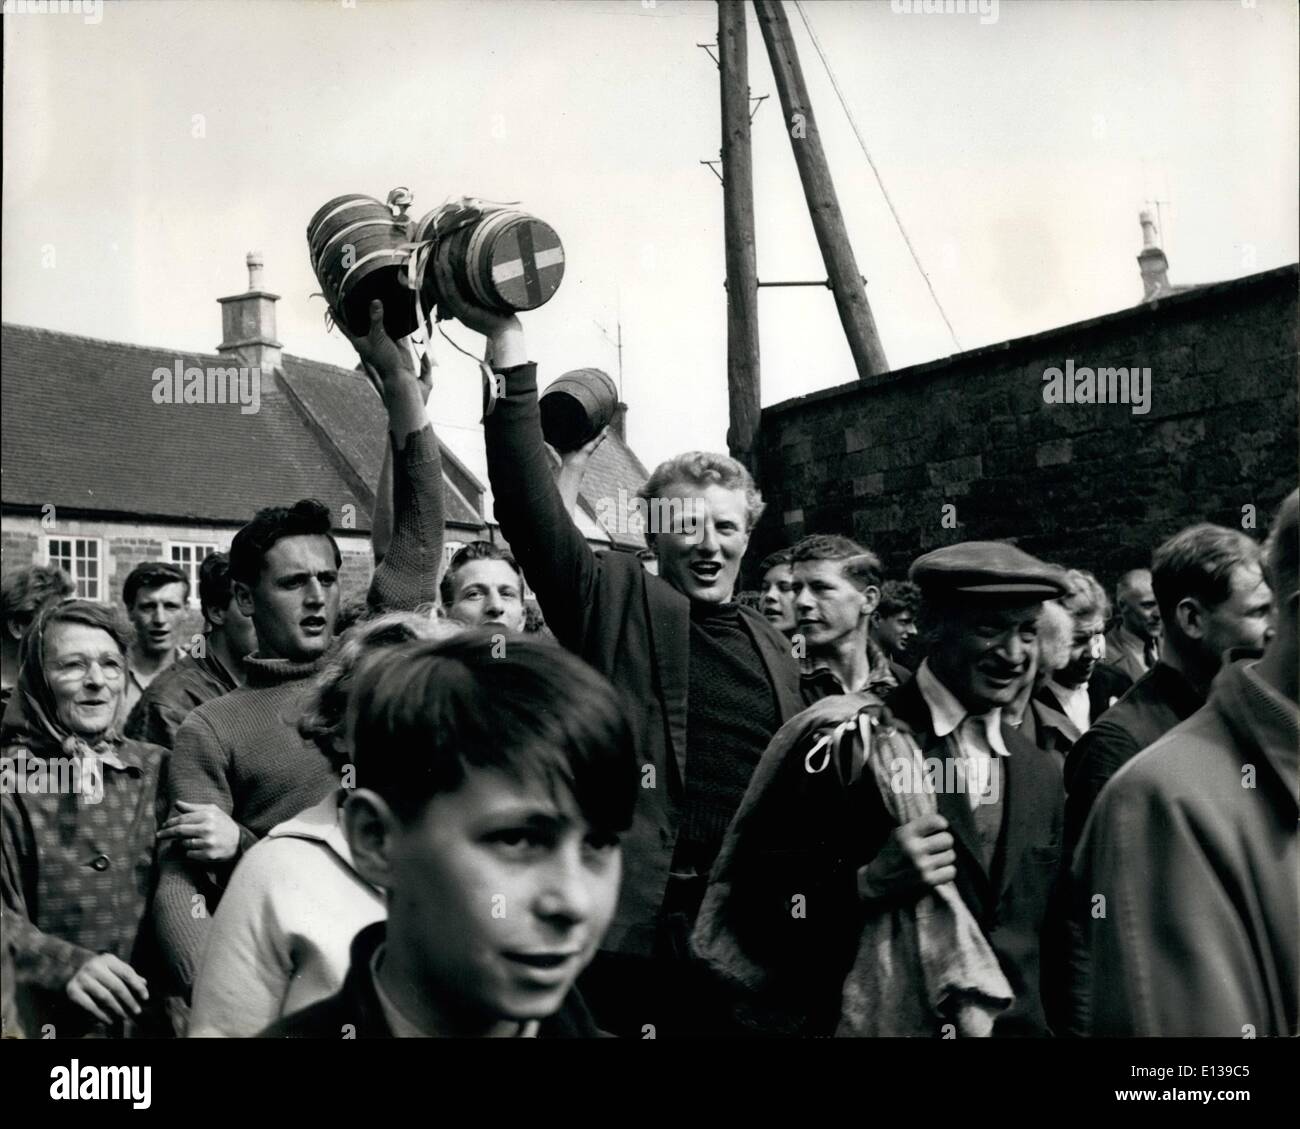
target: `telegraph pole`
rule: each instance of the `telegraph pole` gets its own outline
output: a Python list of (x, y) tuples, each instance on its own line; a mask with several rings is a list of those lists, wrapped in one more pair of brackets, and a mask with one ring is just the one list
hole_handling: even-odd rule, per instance
[[(754, 0), (772, 70), (812, 222), (844, 329), (860, 380), (888, 370), (888, 364), (848, 238), (788, 22), (780, 0)], [(732, 273), (728, 248), (728, 274)], [(726, 103), (724, 70), (724, 117)]]
[(753, 182), (747, 54), (746, 6), (742, 0), (718, 0), (718, 45), (721, 94), (724, 221), (727, 303), (729, 424), (727, 440), (730, 453), (757, 477), (758, 460), (755, 448), (761, 413), (758, 314), (758, 292), (753, 201)]

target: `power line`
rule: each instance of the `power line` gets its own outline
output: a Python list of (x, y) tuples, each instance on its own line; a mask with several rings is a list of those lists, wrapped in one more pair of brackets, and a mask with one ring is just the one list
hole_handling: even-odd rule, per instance
[(800, 0), (795, 0), (795, 4), (840, 103), (905, 243), (950, 334), (959, 351), (963, 348), (924, 268), (886, 189), (881, 176), (869, 152), (857, 123)]

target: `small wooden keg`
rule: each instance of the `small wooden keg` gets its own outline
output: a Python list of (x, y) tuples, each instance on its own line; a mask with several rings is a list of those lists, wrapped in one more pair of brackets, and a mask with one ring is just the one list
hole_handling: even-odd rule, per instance
[(395, 216), (389, 206), (372, 197), (355, 194), (334, 198), (317, 211), (306, 230), (313, 270), (331, 307), (340, 313), (352, 335), (365, 335), (369, 325), (369, 302), (376, 297), (383, 301), (385, 329), (396, 340), (413, 332), (418, 324), (414, 293), (403, 283), (401, 275), (409, 254), (403, 247), (410, 237), (407, 225)]
[(550, 384), (539, 403), (544, 438), (560, 453), (576, 450), (595, 437), (613, 418), (618, 406), (618, 390), (612, 378), (600, 369), (586, 368), (565, 373)]
[[(546, 303), (557, 291), (564, 274), (564, 252), (558, 236), (550, 226), (530, 214), (514, 209), (504, 208), (486, 212), (473, 222), (439, 238), (430, 269), (426, 270), (422, 295), (427, 309), (437, 304), (445, 293), (452, 289), (474, 304), (505, 314), (534, 309)], [(417, 226), (413, 238), (418, 241), (433, 238), (437, 211), (423, 218)]]

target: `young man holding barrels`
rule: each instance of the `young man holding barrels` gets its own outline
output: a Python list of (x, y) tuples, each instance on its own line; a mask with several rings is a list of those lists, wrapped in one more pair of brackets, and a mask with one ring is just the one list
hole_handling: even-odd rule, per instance
[(584, 979), (584, 993), (602, 1028), (642, 1038), (649, 1028), (659, 1037), (717, 1030), (726, 1020), (688, 956), (687, 943), (714, 857), (763, 749), (779, 726), (802, 709), (799, 672), (786, 640), (760, 613), (732, 602), (739, 566), (764, 505), (745, 467), (724, 455), (690, 452), (658, 466), (641, 491), (650, 516), (646, 537), (658, 556), (658, 577), (627, 553), (594, 554), (570, 517), (552, 477), (543, 439), (535, 375), (518, 317), (487, 311), (452, 293), (444, 295), (444, 309), (489, 339), (487, 356), (503, 391), (485, 424), (488, 464), (498, 520), (556, 638), (612, 681), (632, 716), (641, 784), (633, 826), (625, 840), (623, 896), (603, 949)]

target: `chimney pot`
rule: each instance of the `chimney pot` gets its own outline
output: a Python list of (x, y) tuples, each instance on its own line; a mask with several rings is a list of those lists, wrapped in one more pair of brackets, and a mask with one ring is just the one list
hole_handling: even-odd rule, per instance
[(249, 289), (245, 293), (217, 299), (222, 307), (223, 339), (217, 349), (220, 354), (236, 356), (243, 365), (257, 368), (266, 373), (279, 369), (282, 362), (282, 344), (277, 340), (275, 306), (279, 296), (262, 290), (263, 255), (259, 252), (250, 250), (245, 259), (249, 274)]

